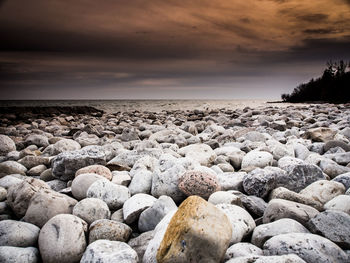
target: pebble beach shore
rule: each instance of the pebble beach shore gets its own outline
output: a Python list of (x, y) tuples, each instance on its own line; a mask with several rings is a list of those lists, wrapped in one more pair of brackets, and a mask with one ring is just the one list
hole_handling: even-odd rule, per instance
[(198, 262), (257, 263), (343, 263), (350, 262), (350, 104), (271, 105), (265, 104), (258, 107), (232, 107), (225, 105), (214, 108), (204, 105), (197, 109), (166, 107), (162, 104), (161, 110), (155, 111), (134, 107), (119, 111), (81, 107), (60, 108), (56, 107), (15, 109), (9, 108), (0, 112), (0, 262), (60, 262), (105, 263), (109, 262), (132, 263)]

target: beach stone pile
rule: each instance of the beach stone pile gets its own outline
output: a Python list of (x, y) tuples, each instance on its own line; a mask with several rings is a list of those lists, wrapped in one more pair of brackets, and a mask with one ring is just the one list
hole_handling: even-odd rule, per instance
[(239, 263), (260, 262), (350, 263), (350, 104), (314, 104), (303, 106), (276, 107), (268, 105), (258, 108), (203, 110), (164, 110), (160, 112), (133, 111), (93, 114), (59, 112), (50, 116), (27, 114), (26, 119), (7, 112), (0, 115), (0, 262), (99, 263), (113, 262), (132, 263), (218, 262)]

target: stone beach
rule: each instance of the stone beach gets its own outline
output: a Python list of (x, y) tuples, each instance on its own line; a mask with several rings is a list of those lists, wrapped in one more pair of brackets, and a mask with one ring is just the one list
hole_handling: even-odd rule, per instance
[(184, 262), (225, 263), (277, 263), (281, 262), (334, 263), (350, 263), (350, 104), (277, 104), (239, 105), (200, 103), (178, 105), (158, 101), (156, 106), (143, 106), (139, 101), (132, 104), (140, 107), (123, 106), (117, 109), (109, 106), (94, 108), (102, 105), (51, 107), (0, 108), (0, 262), (97, 263), (117, 262), (128, 263), (177, 263)]

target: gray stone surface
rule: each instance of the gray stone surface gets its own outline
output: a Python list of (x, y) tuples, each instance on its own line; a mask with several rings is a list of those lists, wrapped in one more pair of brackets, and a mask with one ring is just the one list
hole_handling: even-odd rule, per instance
[(102, 219), (109, 219), (111, 215), (111, 213), (106, 203), (103, 201), (99, 199), (95, 198), (86, 198), (77, 203), (74, 207), (72, 211), (73, 215), (77, 216), (82, 219), (90, 225), (92, 223), (97, 220)]
[(249, 256), (253, 255), (257, 256), (256, 255), (262, 256), (263, 254), (263, 250), (258, 247), (252, 244), (248, 243), (240, 242), (242, 243), (237, 243), (233, 245), (228, 248), (225, 254), (224, 260), (227, 261), (233, 258)]
[(97, 240), (89, 245), (86, 250), (80, 262), (83, 263), (108, 263), (112, 262), (125, 263), (138, 263), (138, 255), (130, 246), (125, 243), (117, 241), (101, 240)]
[(40, 257), (38, 249), (34, 247), (25, 247), (27, 248), (8, 246), (0, 246), (0, 262), (13, 263), (39, 263), (40, 261)]
[(103, 180), (108, 180), (103, 177), (99, 175), (95, 174), (82, 174), (73, 179), (71, 187), (73, 196), (78, 200), (81, 200), (87, 197), (87, 191), (92, 184), (97, 181), (102, 179)]
[(65, 262), (70, 263), (79, 262), (86, 248), (85, 232), (87, 231), (87, 223), (75, 216), (66, 214), (60, 214), (50, 219), (43, 227), (40, 232), (38, 241), (40, 254), (44, 262)]
[(111, 220), (105, 219), (101, 219), (92, 223), (89, 228), (89, 244), (93, 243), (94, 241), (102, 239), (105, 240), (116, 241), (127, 242), (129, 239), (132, 232), (132, 229), (127, 225), (123, 223), (118, 222)]
[(263, 224), (256, 227), (253, 232), (251, 240), (252, 244), (256, 245), (258, 247), (262, 248), (265, 242), (272, 237), (280, 234), (293, 233), (309, 233), (309, 232), (303, 225), (296, 221), (292, 219), (287, 218), (283, 218), (278, 220), (271, 223)]
[(123, 214), (125, 222), (128, 224), (135, 222), (139, 217), (142, 212), (146, 209), (152, 206), (157, 200), (156, 198), (150, 195), (144, 194), (136, 194), (130, 198), (124, 203), (123, 208)]
[(304, 260), (309, 263), (327, 263), (331, 262), (338, 263), (343, 263), (348, 262), (348, 257), (344, 251), (334, 243), (327, 239), (318, 235), (302, 233), (292, 233), (288, 234), (284, 234), (275, 236), (270, 239), (265, 243), (264, 248), (264, 255), (278, 255), (295, 254)]
[(263, 216), (263, 222), (268, 223), (284, 218), (290, 218), (295, 220), (305, 226), (308, 221), (312, 218), (319, 214), (319, 211), (312, 207), (298, 203), (286, 200), (280, 199), (272, 199), (268, 204)]
[(157, 224), (161, 221), (163, 217), (171, 211), (177, 209), (177, 207), (175, 203), (170, 197), (166, 196), (160, 196), (153, 204), (153, 205), (142, 212), (139, 217), (138, 223), (138, 227), (141, 232), (146, 232), (152, 230), (154, 230)]
[(73, 210), (73, 207), (77, 204), (77, 200), (74, 199), (66, 195), (55, 192), (51, 190), (41, 190), (33, 195), (30, 201), (28, 208), (24, 217), (23, 218), (24, 221), (37, 225), (41, 228), (48, 220), (57, 215), (62, 214), (71, 214)]
[(87, 148), (83, 148), (79, 150), (61, 153), (55, 157), (52, 161), (52, 171), (53, 175), (59, 179), (66, 181), (74, 179), (75, 172), (81, 168), (91, 165), (96, 164), (106, 165), (106, 157), (105, 153), (101, 147), (97, 146)]
[(343, 212), (337, 211), (325, 211), (312, 218), (307, 224), (307, 226), (312, 233), (321, 235), (332, 241), (337, 244), (344, 249), (350, 249), (350, 215)]
[(103, 200), (108, 206), (110, 210), (116, 210), (122, 207), (125, 202), (130, 198), (130, 193), (128, 188), (124, 186), (118, 185), (111, 182), (106, 179), (102, 180), (98, 180), (91, 184), (87, 191), (87, 197), (97, 198)]
[(21, 222), (13, 220), (4, 220), (0, 222), (0, 246), (28, 247), (32, 247), (36, 246), (39, 234), (40, 228), (34, 225), (25, 222)]

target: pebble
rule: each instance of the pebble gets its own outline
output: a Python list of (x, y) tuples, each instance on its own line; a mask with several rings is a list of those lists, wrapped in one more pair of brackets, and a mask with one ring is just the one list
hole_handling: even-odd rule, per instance
[(251, 151), (245, 155), (242, 160), (242, 168), (256, 167), (263, 168), (272, 164), (273, 158), (272, 154), (268, 153), (270, 152), (258, 151)]
[(81, 200), (87, 197), (87, 191), (92, 184), (97, 181), (100, 180), (104, 179), (103, 177), (93, 173), (94, 174), (82, 174), (76, 177), (72, 182), (72, 183), (71, 187), (73, 196), (78, 200)]
[(225, 262), (233, 258), (243, 257), (248, 256), (254, 255), (257, 256), (262, 256), (263, 254), (263, 250), (260, 248), (252, 244), (248, 243), (240, 242), (242, 243), (237, 243), (229, 247), (226, 252), (224, 258)]
[(327, 210), (341, 211), (346, 213), (350, 215), (350, 195), (339, 195), (329, 201), (324, 205), (324, 209)]
[(89, 230), (89, 244), (101, 239), (106, 240), (127, 242), (132, 232), (132, 229), (127, 225), (123, 223), (118, 222), (111, 220), (105, 219), (101, 219), (96, 221), (95, 221), (90, 225)]
[(265, 244), (263, 248), (264, 250), (264, 255), (280, 255), (295, 254), (301, 258), (306, 262), (311, 263), (329, 263), (327, 262), (343, 263), (348, 261), (348, 257), (344, 251), (333, 242), (325, 238), (318, 235), (307, 233), (289, 233), (275, 236), (269, 239)]
[(130, 246), (125, 243), (117, 241), (103, 240), (97, 240), (89, 245), (86, 249), (82, 258), (80, 261), (82, 263), (107, 263), (111, 262), (126, 263), (138, 263), (138, 255)]
[(227, 217), (228, 218), (232, 228), (232, 235), (230, 240), (230, 244), (233, 244), (241, 242), (243, 238), (247, 237), (254, 229), (256, 226), (255, 222), (251, 215), (244, 209), (241, 207), (235, 205), (225, 204), (219, 204), (215, 206), (223, 212), (224, 212)]
[(85, 198), (76, 204), (73, 209), (72, 214), (82, 219), (90, 225), (91, 224), (95, 221), (101, 219), (108, 219), (111, 217), (111, 213), (106, 203), (103, 201), (99, 199), (95, 198)]
[[(142, 262), (146, 263), (167, 262), (220, 262), (328, 262), (348, 262), (350, 253), (348, 234), (350, 170), (350, 104), (266, 105), (259, 108), (230, 108), (212, 109), (208, 102), (204, 109), (176, 110), (165, 106), (158, 112), (125, 109), (105, 112), (94, 112), (88, 107), (77, 115), (74, 106), (69, 113), (49, 111), (39, 115), (29, 112), (25, 122), (17, 115), (1, 115), (3, 121), (0, 131), (0, 226), (4, 244), (0, 248), (0, 261), (15, 262)], [(7, 224), (27, 226), (19, 232)]]
[(0, 135), (0, 156), (4, 156), (11, 152), (16, 150), (16, 146), (13, 140), (9, 137), (5, 135), (1, 134)]
[(26, 247), (35, 247), (38, 239), (40, 228), (34, 225), (25, 222), (21, 222), (13, 220), (4, 220), (0, 222), (0, 246)]
[(207, 200), (211, 194), (215, 192), (220, 190), (220, 185), (217, 177), (211, 174), (198, 171), (188, 171), (183, 174), (179, 181), (179, 185), (178, 186), (181, 191), (187, 196), (196, 195), (201, 197)]
[(308, 229), (298, 222), (292, 219), (288, 218), (283, 218), (273, 222), (265, 224), (260, 225), (255, 228), (252, 235), (251, 242), (258, 247), (262, 248), (265, 242), (272, 237), (275, 236), (282, 234), (293, 233), (309, 233)]
[(123, 206), (123, 213), (124, 219), (127, 224), (130, 224), (136, 221), (139, 217), (142, 212), (149, 207), (150, 207), (154, 204), (157, 199), (151, 195), (143, 194), (140, 193), (133, 196), (126, 201)]
[(14, 174), (18, 174), (25, 175), (27, 171), (27, 168), (21, 164), (15, 161), (7, 161), (0, 163), (0, 178), (5, 177), (3, 176)]
[(77, 204), (77, 200), (74, 199), (66, 195), (55, 192), (51, 190), (41, 190), (33, 195), (31, 199), (26, 213), (23, 218), (24, 221), (37, 225), (41, 228), (47, 221), (53, 217), (60, 214), (71, 214), (74, 206)]
[(171, 220), (167, 228), (163, 239), (157, 253), (157, 262), (191, 262), (198, 258), (202, 258), (209, 262), (219, 262), (223, 259), (232, 235), (231, 225), (225, 213), (203, 199), (197, 196), (190, 196), (181, 205)]
[(40, 254), (44, 262), (79, 262), (84, 253), (86, 246), (85, 232), (87, 232), (87, 224), (82, 220), (74, 215), (64, 214), (60, 214), (52, 218), (44, 225), (40, 231), (38, 242)]
[(154, 230), (157, 225), (163, 218), (167, 214), (171, 211), (176, 210), (177, 210), (177, 207), (175, 203), (170, 197), (166, 196), (160, 196), (153, 204), (152, 206), (146, 209), (140, 214), (138, 222), (138, 227), (139, 231), (144, 232)]
[(343, 212), (337, 211), (325, 211), (320, 213), (315, 217), (311, 219), (307, 224), (308, 229), (315, 234), (319, 234), (323, 236), (337, 244), (344, 249), (350, 249), (350, 215)]
[(308, 221), (319, 213), (319, 211), (312, 207), (295, 202), (281, 199), (272, 199), (268, 204), (263, 216), (263, 222), (268, 223), (284, 218), (288, 218), (293, 219), (305, 226)]
[(96, 174), (101, 176), (111, 181), (112, 179), (112, 173), (107, 167), (100, 165), (91, 165), (89, 166), (83, 167), (76, 171), (75, 176), (76, 177), (82, 174)]
[(8, 246), (0, 246), (0, 262), (13, 263), (19, 263), (17, 262), (26, 263), (35, 263), (40, 262), (40, 257), (38, 249), (35, 247), (25, 247), (27, 248)]
[(106, 179), (102, 179), (104, 180), (97, 180), (91, 184), (86, 193), (86, 196), (90, 198), (97, 198), (103, 200), (108, 206), (110, 210), (116, 210), (122, 207), (125, 202), (130, 199), (130, 192), (128, 188), (124, 186), (118, 185), (111, 182)]

